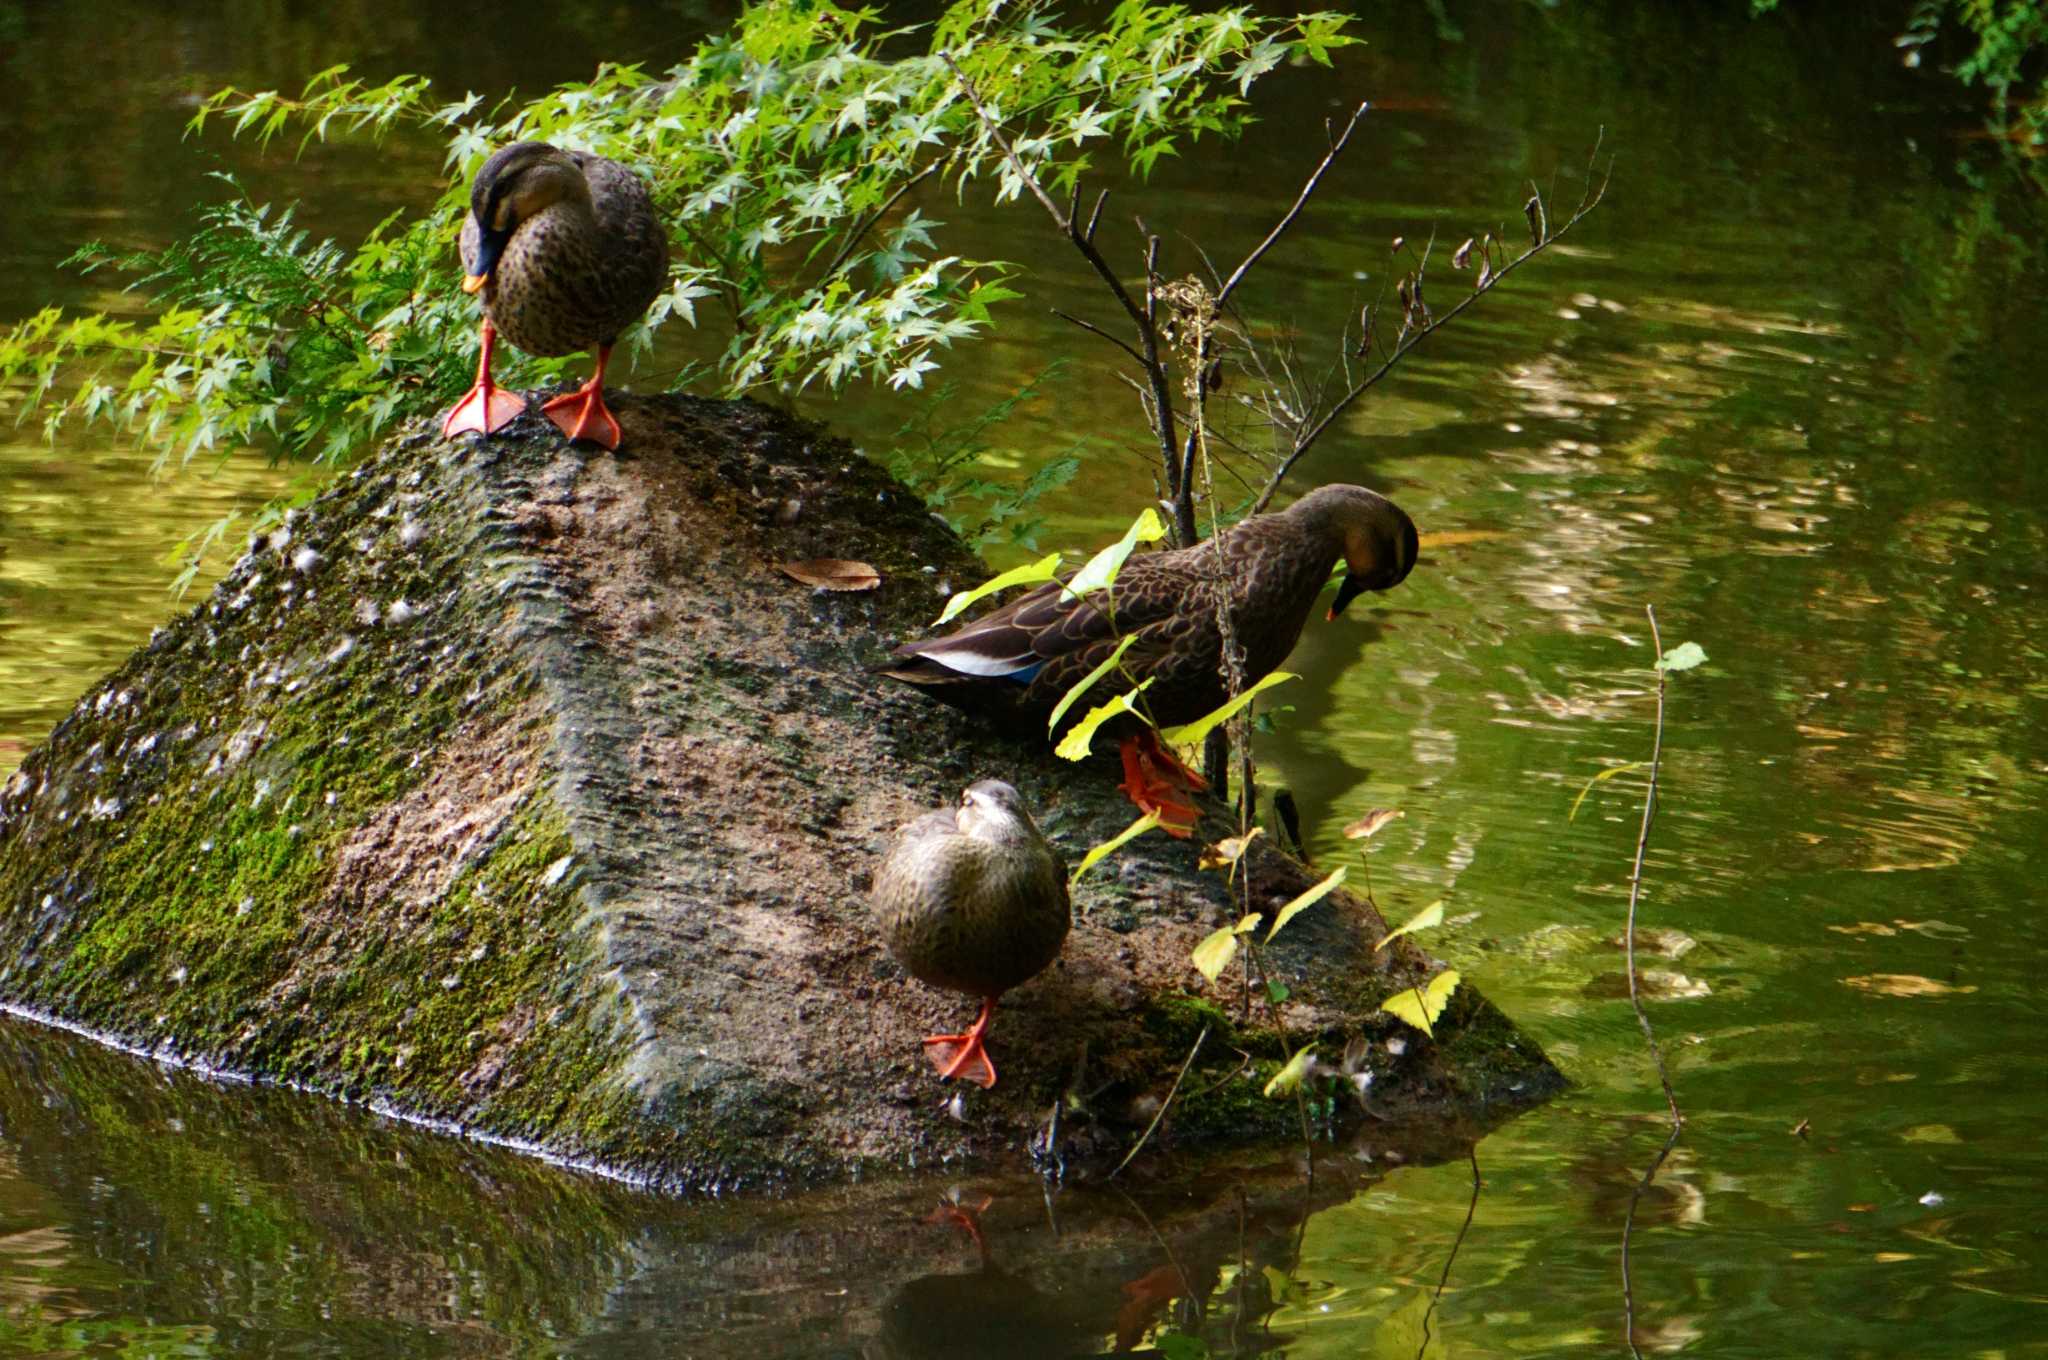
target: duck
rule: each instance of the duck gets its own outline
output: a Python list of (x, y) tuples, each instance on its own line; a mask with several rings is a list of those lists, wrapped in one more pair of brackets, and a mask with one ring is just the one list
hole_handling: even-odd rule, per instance
[(896, 647), (878, 673), (924, 688), (940, 698), (971, 709), (990, 706), (1046, 722), (1071, 687), (1131, 638), (1120, 668), (1145, 688), (1134, 701), (1151, 722), (1120, 718), (1125, 793), (1172, 835), (1189, 836), (1199, 816), (1190, 796), (1207, 785), (1158, 741), (1157, 728), (1191, 722), (1227, 702), (1214, 575), (1218, 546), (1230, 574), (1230, 619), (1243, 656), (1243, 682), (1249, 686), (1278, 668), (1294, 648), (1316, 601), (1340, 560), (1346, 568), (1326, 617), (1334, 621), (1359, 594), (1389, 590), (1406, 580), (1420, 553), (1415, 522), (1394, 501), (1364, 486), (1328, 483), (1305, 494), (1282, 511), (1249, 516), (1222, 533), (1218, 541), (1128, 558), (1111, 587), (1076, 597), (1060, 580), (1051, 581), (945, 635)]
[(1000, 996), (1043, 972), (1058, 957), (1070, 928), (1071, 912), (1064, 862), (1039, 830), (1016, 787), (999, 779), (983, 779), (965, 787), (956, 806), (932, 811), (902, 826), (891, 841), (874, 876), (870, 901), (886, 947), (906, 972), (929, 985), (981, 999), (981, 1010), (967, 1032), (929, 1036), (922, 1042), (942, 1081), (961, 1077), (991, 1089), (998, 1079), (985, 1040)]
[(618, 334), (645, 312), (665, 285), (669, 244), (645, 183), (627, 167), (602, 156), (527, 140), (502, 148), (486, 161), (471, 186), (470, 207), (459, 236), (465, 292), (482, 295), (481, 351), (477, 381), (444, 420), (444, 437), (471, 430), (488, 437), (517, 417), (527, 406), (524, 397), (494, 385), (490, 367), (498, 335), (525, 352), (544, 357), (595, 349), (595, 372), (584, 385), (544, 403), (543, 412), (571, 441), (588, 440), (615, 451), (621, 441), (621, 428), (602, 398), (603, 377)]

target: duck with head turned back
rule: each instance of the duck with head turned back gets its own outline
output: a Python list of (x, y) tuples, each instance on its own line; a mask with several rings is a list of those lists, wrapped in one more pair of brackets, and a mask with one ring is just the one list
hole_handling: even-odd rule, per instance
[[(1069, 689), (1130, 637), (1121, 668), (1150, 682), (1140, 704), (1160, 727), (1189, 722), (1227, 702), (1214, 576), (1216, 544), (1134, 556), (1123, 565), (1112, 590), (1074, 598), (1053, 581), (943, 637), (899, 646), (880, 673), (931, 689), (937, 696), (967, 706), (990, 702), (1044, 721)], [(1334, 483), (1313, 490), (1282, 512), (1251, 516), (1221, 534), (1220, 546), (1230, 575), (1231, 619), (1249, 685), (1278, 668), (1296, 644), (1311, 608), (1340, 559), (1347, 568), (1327, 617), (1334, 619), (1360, 592), (1389, 590), (1407, 577), (1420, 551), (1413, 520), (1392, 501), (1364, 487)], [(1127, 722), (1122, 754), (1128, 794), (1174, 835), (1188, 836), (1198, 815), (1186, 795), (1204, 785), (1161, 746), (1152, 727)]]
[(980, 1014), (966, 1033), (935, 1035), (923, 1041), (942, 1078), (964, 1077), (991, 1088), (997, 1077), (983, 1043), (999, 996), (1042, 972), (1058, 955), (1070, 927), (1070, 905), (1063, 864), (1035, 825), (1016, 788), (1000, 780), (982, 780), (964, 790), (957, 808), (932, 812), (905, 825), (895, 837), (875, 875), (871, 896), (888, 949), (910, 974), (931, 985), (981, 998)]
[(627, 168), (602, 156), (525, 141), (498, 150), (477, 173), (460, 239), (466, 292), (482, 292), (483, 317), (478, 381), (444, 421), (444, 436), (472, 430), (489, 436), (524, 410), (524, 398), (496, 387), (491, 378), (492, 349), (498, 334), (532, 355), (555, 356), (595, 348), (596, 372), (583, 387), (544, 403), (544, 412), (570, 439), (586, 439), (616, 450), (621, 429), (602, 399), (602, 382), (611, 350), (620, 332), (642, 315), (660, 292), (667, 275), (668, 241), (643, 182)]

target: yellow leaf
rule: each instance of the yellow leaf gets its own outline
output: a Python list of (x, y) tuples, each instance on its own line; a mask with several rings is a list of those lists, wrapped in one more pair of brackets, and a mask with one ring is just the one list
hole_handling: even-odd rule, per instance
[(1133, 690), (1095, 708), (1070, 728), (1055, 748), (1055, 754), (1070, 761), (1084, 760), (1089, 754), (1092, 739), (1097, 730), (1107, 721), (1127, 713), (1142, 717), (1133, 706), (1134, 696), (1153, 684), (1153, 677), (1148, 677)]
[(1403, 811), (1395, 809), (1371, 809), (1363, 816), (1345, 827), (1342, 834), (1349, 839), (1369, 839), (1391, 822), (1406, 816)]
[(1161, 737), (1168, 745), (1183, 747), (1199, 744), (1218, 725), (1226, 721), (1249, 703), (1257, 693), (1272, 686), (1298, 677), (1294, 674), (1276, 671), (1262, 678), (1227, 703), (1190, 723), (1162, 730)]
[(1439, 899), (1422, 909), (1398, 927), (1388, 932), (1374, 948), (1381, 949), (1401, 935), (1428, 929), (1442, 924), (1444, 918), (1443, 901)]
[(1150, 506), (1144, 509), (1119, 541), (1095, 554), (1064, 587), (1063, 598), (1071, 600), (1111, 585), (1127, 559), (1139, 542), (1154, 542), (1166, 536), (1166, 525)]
[(1309, 1044), (1295, 1054), (1288, 1062), (1264, 1087), (1263, 1094), (1269, 1098), (1291, 1094), (1301, 1083), (1307, 1075), (1309, 1064), (1315, 1045)]
[(1053, 711), (1047, 723), (1048, 732), (1056, 730), (1060, 720), (1075, 701), (1115, 666), (1136, 639), (1134, 634), (1125, 637), (1108, 658), (1068, 689)]
[(1318, 902), (1345, 881), (1348, 869), (1340, 867), (1317, 884), (1308, 889), (1281, 908), (1275, 917), (1266, 937), (1266, 942), (1270, 943), (1280, 930), (1299, 913)]
[(1267, 1283), (1271, 1298), (1277, 1303), (1297, 1303), (1306, 1300), (1306, 1290), (1302, 1285), (1274, 1267), (1269, 1265), (1263, 1267), (1261, 1272)]
[(1264, 833), (1264, 827), (1254, 827), (1247, 835), (1224, 839), (1204, 847), (1198, 858), (1198, 868), (1202, 870), (1218, 869), (1236, 864), (1253, 840)]
[(1055, 552), (1037, 561), (1002, 573), (974, 589), (952, 595), (933, 626), (943, 625), (980, 600), (1016, 585), (1041, 582), (1053, 579), (1062, 560), (1062, 553)]
[(1595, 785), (1609, 778), (1643, 767), (1644, 762), (1633, 761), (1602, 770), (1589, 779), (1574, 801), (1568, 815), (1568, 822), (1575, 820), (1576, 814), (1580, 807)]
[(1460, 982), (1460, 974), (1455, 970), (1447, 970), (1434, 977), (1425, 987), (1408, 989), (1391, 996), (1379, 1008), (1434, 1038), (1433, 1024), (1442, 1014), (1452, 993)]
[(1214, 931), (1197, 945), (1190, 955), (1194, 965), (1210, 983), (1214, 983), (1235, 957), (1238, 950), (1238, 933), (1232, 928), (1226, 927)]
[(1070, 883), (1075, 883), (1092, 867), (1134, 838), (1158, 826), (1160, 819), (1156, 813), (1147, 813), (1137, 819), (1112, 839), (1094, 846), (1088, 851), (1070, 879)]

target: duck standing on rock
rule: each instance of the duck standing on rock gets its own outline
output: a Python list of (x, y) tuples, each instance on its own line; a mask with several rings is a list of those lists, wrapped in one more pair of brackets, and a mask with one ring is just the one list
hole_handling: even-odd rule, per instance
[[(1126, 636), (1134, 639), (1120, 666), (1138, 681), (1152, 681), (1137, 702), (1159, 727), (1191, 722), (1227, 702), (1215, 577), (1217, 544), (1205, 544), (1133, 557), (1124, 564), (1112, 588), (1076, 598), (1052, 581), (943, 637), (899, 646), (880, 673), (931, 689), (939, 697), (965, 705), (988, 701), (1044, 722), (1071, 687), (1108, 658)], [(1347, 569), (1327, 616), (1333, 620), (1360, 592), (1388, 590), (1406, 578), (1419, 556), (1419, 535), (1410, 517), (1389, 499), (1362, 486), (1334, 484), (1316, 488), (1282, 512), (1251, 516), (1221, 534), (1220, 545), (1230, 580), (1230, 615), (1248, 686), (1278, 668), (1295, 646), (1311, 608), (1340, 559)], [(1163, 828), (1180, 837), (1190, 834), (1198, 815), (1187, 795), (1207, 786), (1159, 743), (1155, 728), (1125, 720), (1123, 788), (1141, 809), (1159, 814)]]
[(620, 332), (642, 315), (660, 292), (667, 276), (668, 242), (644, 183), (626, 167), (604, 157), (538, 142), (522, 142), (500, 149), (483, 165), (471, 188), (471, 207), (460, 234), (465, 292), (482, 293), (481, 355), (477, 383), (446, 417), (444, 436), (472, 430), (489, 436), (525, 410), (525, 398), (494, 386), (491, 377), (492, 348), (498, 333), (528, 354), (554, 356), (596, 348), (596, 372), (582, 387), (544, 403), (543, 412), (572, 440), (585, 439), (616, 450), (621, 429), (602, 399), (602, 383), (609, 355)]
[(983, 999), (980, 1014), (966, 1033), (929, 1036), (924, 1042), (943, 1079), (961, 1076), (993, 1088), (997, 1075), (983, 1043), (999, 996), (1042, 972), (1058, 955), (1070, 927), (1070, 905), (1063, 864), (1035, 825), (1016, 788), (999, 780), (982, 780), (965, 789), (957, 809), (934, 811), (905, 825), (895, 837), (873, 879), (872, 902), (888, 948), (904, 969), (925, 983)]

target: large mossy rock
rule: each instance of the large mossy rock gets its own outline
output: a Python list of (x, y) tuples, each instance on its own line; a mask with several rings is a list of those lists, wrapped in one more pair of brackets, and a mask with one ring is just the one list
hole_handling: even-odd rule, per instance
[[(994, 1035), (1002, 1084), (951, 1104), (921, 1057), (920, 1036), (965, 1023), (973, 1004), (905, 978), (879, 946), (864, 899), (872, 864), (893, 828), (983, 776), (1017, 783), (1070, 861), (1129, 822), (1111, 763), (1065, 764), (1036, 732), (1002, 733), (865, 673), (889, 640), (917, 630), (982, 569), (916, 498), (841, 442), (759, 406), (662, 398), (619, 402), (627, 449), (620, 457), (573, 448), (531, 415), (484, 445), (400, 438), (252, 547), (205, 602), (167, 627), (78, 706), (0, 791), (0, 1000), (163, 1056), (321, 1091), (692, 1187), (774, 1183), (967, 1157), (1021, 1156), (1063, 1091), (1062, 1150), (1097, 1153), (1128, 1142), (1205, 1028), (1210, 1035), (1162, 1136), (1181, 1141), (1299, 1131), (1293, 1108), (1258, 1095), (1289, 1045), (1399, 1034), (1377, 1003), (1418, 974), (1419, 954), (1371, 949), (1385, 927), (1368, 905), (1338, 893), (1291, 925), (1271, 958), (1293, 992), (1276, 1033), (1264, 1009), (1241, 1014), (1237, 982), (1205, 993), (1188, 950), (1237, 911), (1187, 843), (1143, 838), (1076, 891), (1076, 925), (1060, 964), (1010, 997)], [(1467, 986), (1459, 992), (1435, 1042), (1373, 1047), (1375, 1113), (1466, 1113), (1556, 1090), (1556, 1069)], [(775, 564), (824, 556), (878, 567), (879, 590), (834, 594), (797, 585)], [(1263, 851), (1252, 867), (1255, 903), (1283, 901), (1310, 881), (1294, 860)]]

